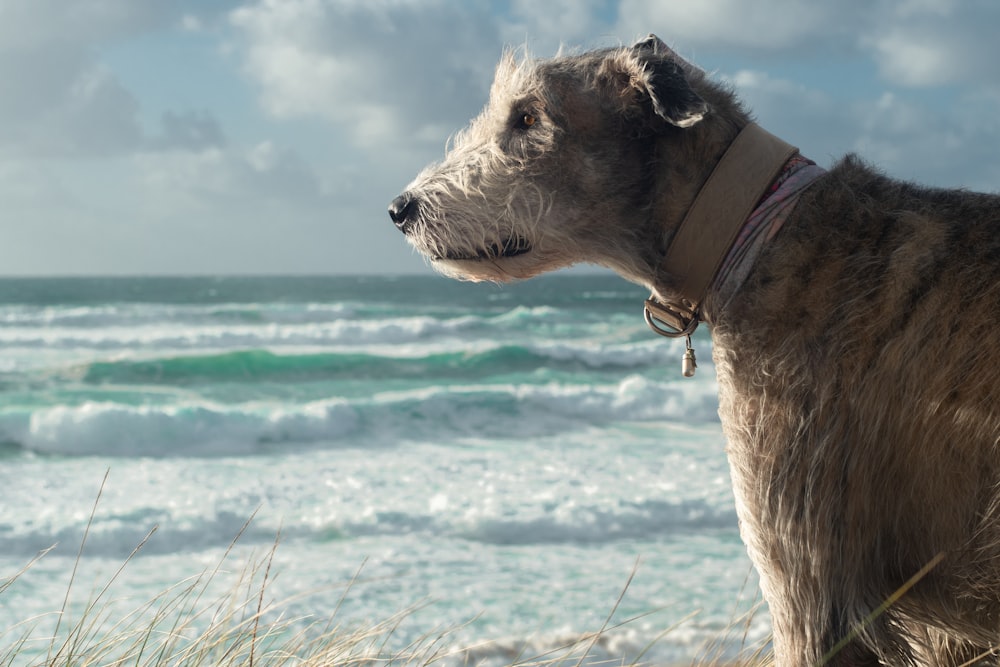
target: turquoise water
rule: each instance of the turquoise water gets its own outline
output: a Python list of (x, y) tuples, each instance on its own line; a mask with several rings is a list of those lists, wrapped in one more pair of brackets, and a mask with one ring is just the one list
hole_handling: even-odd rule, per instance
[[(122, 598), (147, 599), (216, 560), (252, 513), (256, 519), (239, 541), (238, 556), (249, 559), (282, 532), (280, 591), (291, 595), (334, 587), (350, 579), (363, 561), (374, 581), (338, 611), (348, 619), (384, 619), (420, 601), (431, 604), (411, 619), (415, 635), (444, 623), (464, 624), (454, 642), (517, 641), (538, 647), (599, 628), (639, 556), (642, 560), (622, 612), (662, 612), (628, 626), (610, 657), (627, 654), (691, 612), (701, 612), (658, 644), (661, 658), (688, 657), (727, 630), (741, 593), (752, 598), (756, 587), (739, 541), (718, 419), (709, 339), (699, 331), (699, 375), (688, 381), (678, 373), (684, 344), (650, 334), (641, 317), (643, 291), (610, 275), (563, 275), (508, 286), (462, 284), (435, 277), (0, 279), (0, 579), (19, 570), (42, 548), (59, 545), (0, 597), (0, 629), (58, 608), (103, 472), (111, 471), (80, 566), (95, 579), (129, 553), (153, 525), (159, 528), (117, 583)], [(337, 607), (338, 595), (317, 593), (297, 611), (320, 619)], [(766, 614), (760, 614), (753, 633), (766, 633)]]

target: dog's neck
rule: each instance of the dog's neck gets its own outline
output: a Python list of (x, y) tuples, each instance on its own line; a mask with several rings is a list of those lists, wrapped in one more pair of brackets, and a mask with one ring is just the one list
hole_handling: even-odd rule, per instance
[(768, 202), (783, 183), (791, 180), (786, 173), (791, 165), (814, 167), (793, 181), (794, 193), (780, 197), (781, 209), (787, 213), (797, 194), (821, 173), (821, 169), (800, 157), (796, 163), (797, 149), (753, 123), (748, 123), (730, 144), (701, 188), (674, 234), (658, 269), (658, 275), (665, 277), (667, 283), (654, 285), (654, 293), (646, 303), (646, 320), (655, 332), (672, 337), (689, 336), (706, 316), (703, 307), (711, 289), (727, 282), (720, 273), (729, 274), (735, 267), (740, 284), (748, 271), (747, 253), (740, 253), (741, 247), (734, 247), (742, 231), (752, 239), (749, 247), (757, 250), (749, 256), (755, 258), (761, 246), (756, 241), (761, 218), (769, 212)]

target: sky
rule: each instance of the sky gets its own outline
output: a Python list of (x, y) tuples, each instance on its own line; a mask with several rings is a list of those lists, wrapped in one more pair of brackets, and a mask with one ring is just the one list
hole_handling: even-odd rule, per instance
[(553, 56), (560, 47), (585, 49), (629, 44), (653, 32), (687, 58), (734, 86), (764, 126), (824, 166), (852, 150), (890, 175), (931, 185), (1000, 191), (1000, 3), (995, 0), (753, 0), (472, 0), (0, 0), (0, 275), (355, 274), (431, 273), (387, 218), (386, 207), (423, 166), (442, 157), (447, 139), (483, 107), (496, 63), (505, 45), (524, 47), (536, 57)]

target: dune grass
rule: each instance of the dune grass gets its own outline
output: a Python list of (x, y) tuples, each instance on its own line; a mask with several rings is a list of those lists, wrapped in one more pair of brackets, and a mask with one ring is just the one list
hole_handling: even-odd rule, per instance
[[(635, 573), (630, 576), (602, 627), (541, 651), (497, 643), (463, 646), (455, 635), (462, 626), (443, 628), (410, 641), (400, 638), (400, 625), (422, 605), (408, 607), (388, 618), (367, 625), (343, 624), (338, 620), (341, 605), (356, 588), (361, 570), (345, 586), (339, 601), (324, 620), (297, 617), (288, 610), (304, 596), (274, 602), (269, 595), (275, 553), (280, 543), (280, 534), (266, 554), (253, 559), (236, 571), (235, 582), (222, 596), (209, 594), (210, 586), (222, 575), (233, 575), (226, 569), (236, 543), (253, 520), (251, 515), (214, 567), (182, 581), (129, 611), (121, 613), (121, 605), (108, 598), (114, 583), (156, 530), (154, 526), (105, 584), (89, 594), (84, 604), (71, 604), (78, 572), (100, 496), (99, 492), (83, 536), (60, 610), (47, 617), (27, 619), (12, 628), (0, 629), (0, 667), (206, 667), (210, 666), (281, 667), (352, 667), (454, 665), (497, 664), (498, 659), (511, 666), (580, 665), (646, 665), (644, 658), (654, 642), (628, 661), (601, 662), (597, 655), (616, 630), (639, 618), (617, 622), (614, 617)], [(734, 622), (728, 635), (689, 664), (710, 667), (719, 667), (724, 644), (743, 633), (744, 646), (750, 618), (742, 625)], [(52, 549), (41, 552), (12, 577), (0, 580), (0, 605), (5, 592)], [(747, 652), (740, 665), (764, 665), (768, 662), (761, 650)], [(662, 638), (675, 628), (666, 628)]]

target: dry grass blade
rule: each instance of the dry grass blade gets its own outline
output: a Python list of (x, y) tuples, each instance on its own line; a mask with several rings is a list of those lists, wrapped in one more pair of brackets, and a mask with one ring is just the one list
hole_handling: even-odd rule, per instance
[(605, 620), (600, 631), (595, 634), (586, 650), (577, 663), (576, 667), (580, 667), (590, 653), (599, 638), (606, 632), (607, 628), (622, 602), (626, 593), (634, 578), (639, 566), (640, 560), (641, 559), (637, 558), (622, 590), (608, 615)]
[(59, 614), (57, 618), (56, 625), (48, 651), (46, 661), (52, 664), (53, 658), (52, 653), (59, 631), (63, 616), (65, 614), (76, 577), (77, 571), (96, 512), (99, 503), (110, 473), (110, 467), (106, 470), (93, 505), (91, 511), (71, 573), (70, 578)]
[(18, 579), (33, 566), (57, 546), (54, 544), (39, 552), (25, 565), (16, 573), (0, 582), (0, 596)]
[(945, 553), (941, 552), (934, 557), (867, 616), (860, 624), (838, 642), (820, 661), (819, 665), (825, 665), (842, 650), (846, 647), (874, 620), (884, 613), (945, 558)]
[(265, 592), (272, 566), (275, 553), (280, 542), (280, 527), (272, 548), (269, 554), (264, 575), (264, 580), (260, 588), (257, 604), (257, 612), (254, 619), (254, 625), (251, 640), (251, 648), (248, 662), (249, 667), (253, 667), (254, 663), (254, 650), (257, 640), (259, 629), (259, 624), (263, 609), (263, 601)]
[[(702, 652), (702, 658), (695, 664), (699, 667), (714, 667), (739, 665), (760, 667), (774, 663), (770, 645), (770, 637), (760, 640), (757, 645), (753, 645), (750, 638), (753, 622), (765, 604), (758, 588), (752, 579), (753, 570), (749, 569), (741, 587), (739, 595), (731, 613), (726, 631), (710, 643), (706, 645)], [(750, 607), (744, 610), (740, 601), (744, 600), (747, 590), (753, 590)], [(738, 658), (726, 658), (726, 654), (731, 654), (735, 646)]]

